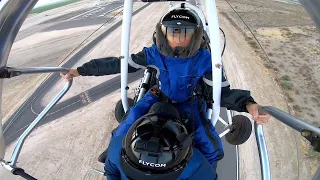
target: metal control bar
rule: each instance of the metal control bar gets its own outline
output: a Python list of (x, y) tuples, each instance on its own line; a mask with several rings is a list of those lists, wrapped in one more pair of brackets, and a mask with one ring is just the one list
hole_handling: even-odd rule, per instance
[(150, 81), (151, 73), (149, 69), (146, 69), (144, 73), (144, 77), (141, 84), (140, 89), (139, 95), (137, 101), (139, 101), (145, 94), (148, 90), (149, 89), (146, 89), (148, 82)]
[[(314, 146), (314, 150), (319, 151), (320, 143), (320, 128), (315, 126), (289, 114), (281, 110), (274, 107), (268, 106), (261, 106), (260, 108), (260, 112), (263, 113), (267, 113), (285, 124), (298, 131), (301, 132), (301, 135), (311, 142), (311, 145)], [(261, 125), (257, 125), (255, 122), (255, 130), (256, 140), (258, 147), (259, 152), (261, 169), (262, 177), (263, 180), (271, 180), (269, 162), (266, 144), (264, 139), (263, 130), (263, 126)], [(315, 177), (316, 177), (320, 176), (320, 175), (316, 174)]]
[(307, 131), (313, 132), (319, 136), (320, 136), (320, 128), (316, 127), (311, 124), (304, 121), (303, 120), (293, 116), (281, 110), (274, 107), (268, 106), (264, 106), (260, 108), (263, 109), (261, 110), (269, 114), (275, 118), (279, 120), (285, 124), (296, 130), (300, 132)]
[(254, 125), (256, 141), (258, 148), (260, 161), (261, 171), (262, 180), (270, 180), (271, 178), (269, 160), (268, 155), (267, 148), (264, 137), (263, 130), (263, 125), (258, 125), (255, 121)]
[(22, 74), (28, 74), (45, 73), (63, 72), (68, 72), (68, 70), (67, 68), (57, 67), (50, 67), (32, 68), (19, 68), (5, 67), (1, 67), (0, 70), (0, 78), (9, 78), (21, 75)]
[[(16, 164), (23, 145), (26, 139), (35, 128), (36, 126), (46, 115), (53, 107), (66, 93), (70, 88), (72, 84), (72, 80), (69, 80), (63, 88), (51, 101), (42, 111), (36, 118), (23, 133), (19, 138), (17, 143), (12, 154), (11, 160), (8, 162), (1, 160), (0, 164), (12, 173), (16, 175), (19, 175), (27, 179), (36, 179), (24, 172), (24, 170), (16, 167)], [(8, 72), (16, 75), (25, 74), (43, 73), (60, 72), (68, 72), (68, 69), (59, 67), (55, 68), (56, 67), (45, 67), (43, 68), (22, 68), (24, 69), (10, 68), (9, 67)]]

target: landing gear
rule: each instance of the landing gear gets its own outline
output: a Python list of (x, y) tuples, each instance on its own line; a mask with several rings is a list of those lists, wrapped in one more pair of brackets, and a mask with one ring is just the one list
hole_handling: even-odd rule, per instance
[[(115, 117), (118, 122), (121, 123), (122, 119), (125, 114), (122, 104), (121, 98), (117, 103), (115, 109)], [(130, 107), (134, 105), (134, 100), (130, 98), (128, 98), (128, 103), (129, 107)]]
[(248, 117), (241, 115), (237, 115), (233, 117), (232, 118), (232, 124), (230, 128), (230, 132), (226, 134), (226, 136), (225, 137), (227, 142), (233, 145), (238, 145), (242, 144), (248, 140), (251, 134), (252, 130), (252, 125), (250, 120)]

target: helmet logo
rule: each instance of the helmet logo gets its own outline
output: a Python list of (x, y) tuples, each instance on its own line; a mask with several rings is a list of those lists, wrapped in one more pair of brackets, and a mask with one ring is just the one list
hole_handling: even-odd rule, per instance
[(171, 18), (178, 19), (176, 18), (185, 19), (191, 19), (187, 16), (181, 15), (172, 15)]
[(139, 160), (139, 164), (141, 164), (147, 166), (160, 168), (161, 167), (166, 167), (166, 164), (160, 164), (152, 163), (141, 160)]

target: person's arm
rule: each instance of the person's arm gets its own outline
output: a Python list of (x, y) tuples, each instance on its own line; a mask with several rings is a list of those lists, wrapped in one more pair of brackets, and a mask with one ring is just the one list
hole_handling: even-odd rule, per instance
[[(77, 70), (81, 76), (98, 76), (114, 74), (120, 73), (121, 65), (121, 59), (117, 57), (105, 57), (107, 58), (94, 59), (88, 62), (77, 68)], [(130, 59), (129, 60), (128, 72), (130, 73), (135, 72), (141, 68), (145, 67), (147, 65), (145, 52), (143, 49), (142, 51), (136, 54), (132, 54)]]
[[(247, 109), (246, 105), (251, 102), (251, 103), (255, 103), (254, 99), (250, 96), (250, 91), (237, 89), (230, 89), (230, 86), (223, 72), (222, 73), (221, 102), (221, 107), (225, 107), (230, 110), (234, 110), (240, 112), (248, 112)], [(205, 88), (209, 98), (212, 99), (212, 86), (213, 84), (212, 79), (212, 75), (211, 71), (210, 71), (203, 76), (203, 80)]]
[[(120, 73), (121, 65), (121, 59), (116, 57), (105, 57), (107, 58), (94, 59), (84, 64), (76, 69), (72, 69), (71, 67), (68, 72), (60, 73), (63, 79), (70, 80), (75, 77), (82, 76), (98, 76), (115, 74)], [(135, 72), (140, 69), (145, 68), (147, 65), (146, 55), (144, 50), (142, 50), (142, 51), (136, 54), (132, 54), (128, 61), (129, 65), (128, 66), (128, 72), (130, 73)]]
[[(268, 122), (271, 117), (269, 114), (263, 114), (259, 113), (259, 109), (260, 105), (256, 103), (254, 99), (250, 96), (250, 91), (237, 89), (230, 89), (230, 86), (227, 80), (223, 71), (222, 72), (221, 103), (221, 107), (225, 107), (229, 110), (234, 110), (240, 112), (247, 112), (252, 115), (253, 120), (254, 120), (259, 124), (264, 124)], [(204, 88), (207, 95), (211, 100), (212, 98), (212, 85), (213, 85), (211, 72), (208, 72), (203, 76)]]

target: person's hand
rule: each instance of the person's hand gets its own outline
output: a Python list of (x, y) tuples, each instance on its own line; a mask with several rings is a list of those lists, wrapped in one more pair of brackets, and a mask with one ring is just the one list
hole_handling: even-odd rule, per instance
[(246, 105), (247, 111), (252, 115), (253, 121), (254, 119), (257, 123), (258, 124), (264, 124), (268, 123), (268, 122), (271, 117), (269, 114), (262, 114), (260, 113), (259, 115), (259, 105), (255, 103), (250, 103), (250, 102)]
[(68, 72), (64, 72), (60, 73), (60, 76), (65, 79), (69, 81), (70, 80), (74, 77), (76, 77), (80, 76), (79, 71), (78, 73), (77, 69), (69, 69), (69, 71)]

